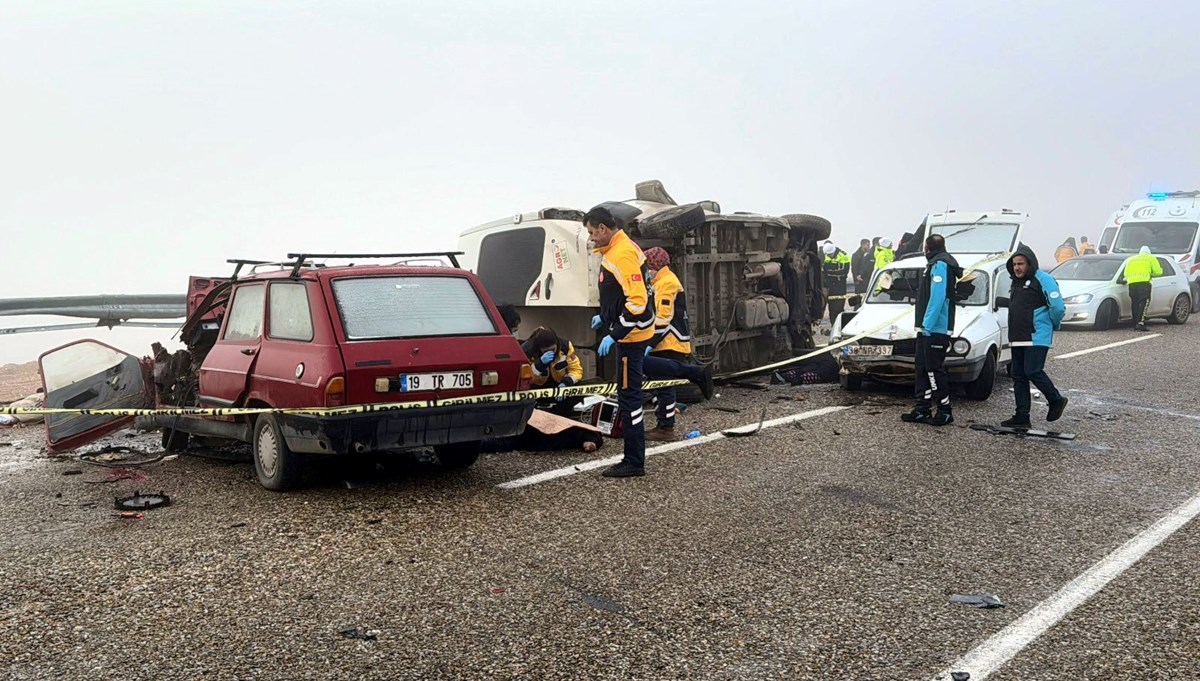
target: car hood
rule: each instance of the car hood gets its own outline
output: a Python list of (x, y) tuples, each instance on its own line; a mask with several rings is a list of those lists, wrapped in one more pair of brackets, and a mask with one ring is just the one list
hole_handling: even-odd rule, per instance
[(1117, 286), (1110, 282), (1089, 280), (1065, 280), (1059, 282), (1060, 291), (1063, 298), (1069, 298), (1073, 296), (1090, 293), (1094, 295), (1099, 292)]
[[(846, 338), (859, 335), (867, 331), (873, 331), (867, 337), (883, 340), (899, 340), (915, 338), (917, 334), (914, 323), (914, 306), (894, 304), (865, 304), (851, 321), (842, 328), (842, 337)], [(956, 322), (953, 336), (961, 336), (973, 322), (988, 312), (988, 306), (959, 306), (956, 313)]]

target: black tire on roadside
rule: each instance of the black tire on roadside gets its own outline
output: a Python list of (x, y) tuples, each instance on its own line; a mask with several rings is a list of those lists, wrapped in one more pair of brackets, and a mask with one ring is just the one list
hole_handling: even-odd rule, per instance
[(256, 419), (253, 430), (252, 443), (252, 450), (255, 469), (260, 484), (266, 489), (280, 492), (292, 489), (299, 483), (303, 468), (303, 461), (300, 456), (289, 449), (274, 414), (263, 414)]
[(965, 385), (965, 396), (968, 400), (977, 401), (985, 401), (990, 398), (993, 391), (996, 379), (997, 367), (996, 351), (990, 350), (985, 361), (984, 365), (978, 378)]
[(1174, 325), (1180, 325), (1186, 323), (1191, 313), (1192, 307), (1192, 302), (1187, 294), (1180, 294), (1173, 303), (1171, 315), (1167, 319), (1168, 323)]
[(805, 214), (788, 214), (781, 217), (789, 226), (793, 230), (799, 230), (805, 232), (813, 239), (817, 241), (828, 239), (831, 233), (832, 227), (830, 221), (822, 217)]
[(703, 207), (697, 204), (687, 204), (667, 209), (641, 220), (638, 229), (640, 235), (648, 238), (663, 239), (673, 239), (683, 235), (704, 224), (706, 217)]
[(189, 433), (177, 429), (167, 428), (163, 428), (161, 432), (161, 443), (164, 450), (170, 452), (178, 452), (185, 451), (188, 447), (190, 443), (190, 437)]
[(469, 441), (435, 446), (434, 451), (439, 461), (444, 468), (455, 470), (460, 470), (468, 468), (476, 462), (480, 454), (481, 441)]

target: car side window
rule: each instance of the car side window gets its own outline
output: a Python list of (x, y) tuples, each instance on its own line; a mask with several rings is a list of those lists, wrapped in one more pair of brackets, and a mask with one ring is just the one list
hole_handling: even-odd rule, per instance
[(1172, 263), (1168, 259), (1161, 257), (1157, 257), (1158, 260), (1162, 268), (1162, 274), (1155, 276), (1155, 278), (1173, 275), (1175, 272)]
[(304, 283), (272, 283), (270, 287), (268, 336), (273, 339), (303, 341), (313, 341), (314, 333), (307, 288)]
[(252, 340), (260, 338), (262, 334), (263, 317), (265, 297), (265, 285), (243, 285), (235, 289), (229, 309), (223, 340)]

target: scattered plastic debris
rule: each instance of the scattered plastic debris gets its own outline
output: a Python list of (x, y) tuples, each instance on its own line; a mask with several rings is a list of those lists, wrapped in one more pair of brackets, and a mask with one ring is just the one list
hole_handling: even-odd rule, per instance
[(741, 413), (740, 409), (729, 407), (716, 406), (714, 407), (710, 407), (711, 409), (727, 413)]
[(132, 512), (127, 511), (119, 513), (118, 517), (122, 519), (144, 519), (144, 514), (140, 512)]
[(162, 492), (156, 494), (136, 492), (131, 496), (115, 498), (115, 506), (117, 510), (148, 510), (169, 505), (171, 502), (169, 496)]
[(952, 681), (969, 681), (971, 676), (969, 672), (952, 672), (951, 677)]
[(975, 594), (967, 595), (955, 594), (950, 597), (949, 602), (953, 604), (971, 605), (983, 609), (992, 609), (1005, 607), (1004, 602), (997, 596), (990, 594)]
[(77, 469), (70, 470), (62, 471), (61, 475), (66, 476), (81, 475), (84, 471)]
[(354, 627), (344, 627), (339, 632), (344, 638), (355, 639), (366, 641), (373, 641), (377, 639), (380, 632), (377, 630), (366, 630), (364, 631)]
[(756, 427), (752, 430), (730, 430), (722, 431), (722, 435), (729, 437), (745, 437), (757, 435), (762, 429), (765, 422), (766, 410), (765, 405), (760, 416), (760, 420)]
[(689, 432), (685, 435), (685, 439), (693, 439), (701, 437), (701, 433), (698, 429), (693, 431)]

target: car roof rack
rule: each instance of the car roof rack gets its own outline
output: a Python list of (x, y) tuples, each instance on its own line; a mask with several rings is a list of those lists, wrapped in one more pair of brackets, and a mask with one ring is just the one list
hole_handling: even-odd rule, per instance
[(310, 258), (337, 258), (360, 259), (390, 259), (394, 258), (403, 259), (433, 258), (444, 257), (448, 259), (454, 268), (462, 269), (456, 256), (465, 254), (461, 251), (447, 251), (443, 252), (435, 252), (372, 254), (322, 253), (290, 253), (286, 256), (291, 262), (279, 264), (291, 265), (293, 268), (290, 276), (295, 277)]
[(236, 280), (243, 267), (248, 266), (257, 267), (255, 266), (271, 264), (271, 262), (259, 260), (237, 259), (229, 259), (225, 262), (236, 265), (234, 271), (230, 278), (232, 280)]

